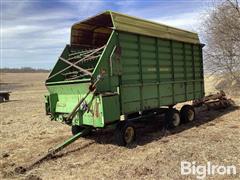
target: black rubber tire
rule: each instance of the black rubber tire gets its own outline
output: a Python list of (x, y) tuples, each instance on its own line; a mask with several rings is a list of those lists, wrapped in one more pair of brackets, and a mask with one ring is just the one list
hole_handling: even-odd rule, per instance
[(4, 102), (4, 97), (0, 96), (0, 103), (3, 102)]
[(171, 108), (170, 108), (166, 110), (164, 120), (165, 118), (165, 128), (168, 129), (172, 129), (179, 126), (181, 123), (179, 111), (175, 109)]
[(85, 129), (85, 128), (81, 126), (73, 125), (71, 131), (72, 129), (72, 135), (76, 135), (77, 134), (83, 130)]
[[(181, 108), (180, 113), (181, 121), (182, 123), (186, 123), (191, 122), (195, 120), (195, 111), (193, 106), (189, 105), (185, 105)], [(188, 114), (190, 113), (194, 113), (192, 115)]]
[(9, 101), (9, 95), (8, 93), (5, 97), (5, 101)]
[[(117, 145), (122, 146), (126, 146), (133, 143), (135, 141), (136, 137), (136, 133), (135, 128), (132, 123), (127, 121), (122, 121), (124, 122), (119, 122), (116, 127), (114, 134), (115, 140), (117, 144)], [(131, 129), (132, 132), (133, 130), (133, 134), (130, 135), (130, 141), (127, 142), (125, 136), (127, 132), (127, 130)]]

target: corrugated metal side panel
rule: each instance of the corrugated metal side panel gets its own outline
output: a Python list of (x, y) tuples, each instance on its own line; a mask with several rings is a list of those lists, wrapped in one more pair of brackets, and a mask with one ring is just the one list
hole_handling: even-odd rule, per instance
[(137, 18), (114, 12), (111, 12), (114, 28), (117, 30), (134, 33), (139, 34), (156, 37), (167, 39), (175, 40), (185, 42), (197, 44), (201, 43), (200, 42), (197, 34), (192, 32), (187, 31), (172, 27), (157, 23)]
[[(139, 62), (139, 55), (138, 40), (138, 36), (135, 34), (123, 33), (119, 33), (118, 40), (119, 40), (119, 44), (121, 48), (121, 57), (120, 61), (122, 65), (122, 71), (120, 86), (121, 90), (120, 89), (122, 111), (125, 112), (136, 112), (140, 110), (141, 108), (141, 95), (140, 91), (141, 75), (140, 69), (141, 70)], [(132, 84), (134, 82), (135, 86), (123, 87), (121, 85), (123, 85)]]
[(122, 66), (121, 87), (122, 113), (136, 112), (136, 111), (156, 108), (190, 100), (203, 97), (204, 93), (203, 84), (202, 55), (201, 46), (192, 44), (156, 38), (128, 33), (119, 32), (118, 38), (121, 49), (121, 60)]

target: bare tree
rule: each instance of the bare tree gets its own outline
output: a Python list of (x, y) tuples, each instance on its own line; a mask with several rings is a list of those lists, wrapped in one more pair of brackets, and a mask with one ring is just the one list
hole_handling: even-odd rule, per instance
[(206, 19), (203, 24), (204, 30), (204, 37), (206, 41), (206, 46), (204, 51), (205, 55), (205, 66), (207, 70), (213, 73), (228, 75), (230, 76), (230, 80), (240, 83), (240, 10), (238, 0), (225, 0), (220, 4), (216, 5), (208, 14)]

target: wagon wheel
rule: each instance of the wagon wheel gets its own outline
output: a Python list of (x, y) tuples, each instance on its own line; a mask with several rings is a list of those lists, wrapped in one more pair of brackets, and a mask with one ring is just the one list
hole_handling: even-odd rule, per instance
[(4, 99), (1, 95), (0, 98), (0, 102), (4, 102)]
[(171, 129), (176, 127), (180, 125), (181, 121), (180, 118), (179, 111), (175, 109), (169, 108), (165, 113), (165, 128), (167, 129)]
[(116, 127), (115, 132), (115, 137), (116, 143), (120, 146), (125, 146), (130, 144), (134, 142), (136, 138), (136, 134), (134, 126), (130, 122), (126, 121), (127, 122), (119, 122)]
[(191, 122), (195, 120), (195, 111), (193, 107), (194, 106), (189, 105), (185, 105), (181, 108), (180, 113), (181, 121), (184, 123)]
[(5, 101), (9, 101), (9, 94), (6, 94), (5, 99)]

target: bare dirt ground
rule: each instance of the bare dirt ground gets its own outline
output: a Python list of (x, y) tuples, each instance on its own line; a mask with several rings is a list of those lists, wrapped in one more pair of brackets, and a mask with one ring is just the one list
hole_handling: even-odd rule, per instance
[[(204, 165), (209, 161), (217, 165), (235, 165), (237, 168), (237, 175), (233, 176), (208, 176), (209, 179), (240, 179), (240, 110), (236, 108), (230, 108), (226, 110), (210, 111), (198, 114), (196, 121), (187, 125), (183, 125), (176, 129), (169, 132), (167, 136), (163, 136), (160, 125), (153, 123), (148, 123), (147, 129), (140, 126), (137, 130), (137, 141), (133, 146), (126, 148), (115, 145), (112, 137), (113, 131), (99, 131), (86, 138), (81, 138), (61, 152), (56, 157), (45, 162), (22, 175), (11, 174), (15, 167), (29, 164), (47, 152), (49, 148), (65, 140), (71, 135), (70, 128), (66, 125), (51, 121), (45, 116), (44, 107), (44, 99), (43, 95), (47, 92), (44, 86), (44, 81), (47, 76), (45, 73), (8, 73), (6, 74), (1, 74), (1, 89), (11, 89), (12, 92), (10, 97), (11, 101), (0, 104), (0, 115), (1, 129), (0, 136), (1, 154), (0, 158), (1, 162), (0, 167), (0, 179), (124, 179), (196, 179), (195, 175), (187, 176), (180, 175), (180, 162), (184, 160)], [(206, 80), (207, 93), (214, 90), (211, 78)], [(240, 97), (236, 96), (232, 98), (238, 103), (240, 103)]]

